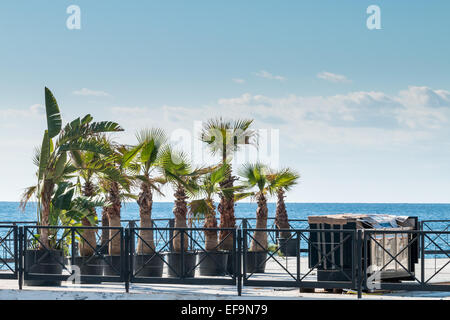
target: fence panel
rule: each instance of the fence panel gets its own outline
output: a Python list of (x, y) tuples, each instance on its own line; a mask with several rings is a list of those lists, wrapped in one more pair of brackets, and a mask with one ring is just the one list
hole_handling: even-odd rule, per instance
[(17, 279), (18, 275), (19, 265), (19, 258), (18, 241), (17, 243), (18, 235), (18, 227), (15, 225), (0, 225), (0, 279)]
[[(131, 274), (130, 281), (136, 283), (182, 284), (203, 285), (236, 285), (239, 268), (237, 250), (237, 229), (203, 228), (159, 228), (130, 228), (130, 270)], [(220, 231), (227, 231), (228, 235), (222, 240), (216, 240)], [(231, 238), (232, 247), (224, 250), (223, 245), (227, 239)], [(164, 235), (159, 237), (154, 235)], [(206, 237), (210, 240), (205, 241)]]
[[(79, 283), (124, 282), (127, 277), (127, 256), (124, 237), (124, 231), (122, 227), (74, 227), (52, 226), (24, 226), (22, 243), (23, 267), (23, 277), (26, 285), (60, 285), (60, 281), (71, 281)], [(49, 235), (49, 243), (44, 243), (41, 236), (46, 231)], [(102, 237), (103, 232), (107, 233), (107, 237)]]
[[(313, 288), (323, 288), (328, 289), (341, 288), (356, 289), (356, 268), (355, 264), (356, 246), (356, 230), (326, 230), (292, 229), (290, 238), (276, 246), (269, 246), (270, 234), (274, 229), (243, 229), (243, 248), (242, 252), (243, 266), (243, 285)], [(286, 255), (282, 253), (291, 242), (295, 242), (295, 255)], [(305, 246), (309, 248), (308, 255), (301, 249)]]
[[(437, 240), (447, 237), (450, 231), (410, 231), (364, 230), (364, 263), (363, 270), (365, 290), (402, 290), (413, 291), (417, 290), (424, 291), (450, 291), (450, 249), (448, 243)], [(417, 243), (419, 246), (419, 259), (415, 260), (409, 256)]]

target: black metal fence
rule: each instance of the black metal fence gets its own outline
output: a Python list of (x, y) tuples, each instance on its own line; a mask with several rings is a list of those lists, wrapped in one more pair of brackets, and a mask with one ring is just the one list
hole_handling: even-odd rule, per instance
[[(130, 283), (168, 283), (214, 285), (236, 285), (239, 272), (238, 268), (239, 264), (237, 233), (237, 229), (201, 228), (129, 228), (130, 240)], [(212, 244), (208, 248), (204, 232), (212, 233)], [(228, 235), (220, 241), (217, 238), (219, 231), (228, 231)], [(222, 245), (228, 240), (233, 245), (227, 250), (221, 250)], [(152, 237), (152, 234), (170, 235), (167, 237)], [(199, 236), (200, 232), (204, 236)]]
[[(340, 288), (357, 288), (357, 266), (356, 262), (357, 248), (356, 234), (355, 230), (323, 230), (297, 229), (291, 230), (291, 237), (274, 249), (269, 249), (267, 239), (273, 230), (269, 229), (243, 229), (243, 285), (282, 287), (315, 288), (333, 289)], [(334, 280), (318, 277), (318, 269), (327, 270), (342, 271), (343, 279)], [(295, 247), (295, 255), (288, 256), (281, 253), (288, 250), (282, 246), (290, 246), (289, 241), (293, 242)], [(302, 243), (306, 245), (309, 254), (305, 256), (301, 254)], [(318, 241), (317, 234), (321, 234), (328, 239), (324, 242)], [(350, 251), (347, 250), (344, 246), (349, 246)]]
[[(424, 230), (425, 223), (420, 230), (409, 231), (397, 230), (315, 230), (304, 228), (292, 228), (288, 239), (279, 239), (276, 228), (256, 229), (244, 220), (241, 229), (174, 228), (170, 220), (154, 220), (152, 228), (141, 228), (129, 221), (125, 227), (46, 227), (31, 225), (0, 225), (0, 279), (18, 279), (19, 287), (30, 285), (58, 285), (63, 281), (72, 281), (76, 283), (124, 283), (127, 293), (132, 283), (184, 284), (197, 285), (224, 285), (235, 286), (238, 294), (242, 293), (243, 286), (314, 288), (355, 290), (361, 296), (362, 292), (376, 289), (387, 290), (407, 290), (450, 291), (450, 251), (448, 239), (450, 231), (444, 227), (437, 230)], [(49, 234), (50, 245), (43, 242), (41, 236), (44, 231)], [(227, 235), (225, 239), (217, 240), (221, 230)]]
[[(363, 235), (364, 243), (369, 244), (363, 246), (364, 255), (363, 278), (362, 284), (364, 289), (369, 290), (374, 289), (419, 291), (450, 291), (450, 259), (448, 242), (444, 245), (436, 240), (448, 236), (450, 231), (395, 231), (373, 230), (365, 230)], [(407, 258), (411, 255), (418, 250), (418, 255), (417, 260)], [(434, 246), (434, 250), (427, 250), (430, 244)], [(437, 255), (441, 258), (429, 258), (430, 255)], [(399, 278), (407, 279), (404, 281), (398, 281)], [(372, 254), (372, 261), (367, 257)], [(389, 280), (393, 278), (396, 280)]]
[[(19, 258), (22, 257), (23, 264), (20, 271), (19, 288), (23, 283), (34, 285), (58, 285), (62, 281), (78, 281), (84, 283), (117, 282), (123, 282), (127, 280), (128, 246), (122, 227), (98, 227), (30, 226), (25, 226), (20, 228), (18, 241), (19, 245)], [(106, 250), (114, 241), (117, 245), (117, 255), (108, 255)], [(100, 231), (108, 231), (109, 237), (105, 243), (101, 243)], [(47, 231), (50, 244), (43, 242), (41, 236), (44, 231)], [(80, 250), (81, 244), (89, 251), (89, 256), (84, 256)], [(86, 235), (93, 230), (95, 239), (90, 241)], [(95, 266), (100, 266), (96, 271)], [(74, 276), (79, 276), (78, 280)]]
[(18, 227), (15, 225), (0, 225), (0, 279), (17, 279), (18, 275), (19, 265), (19, 251), (17, 239), (18, 239)]

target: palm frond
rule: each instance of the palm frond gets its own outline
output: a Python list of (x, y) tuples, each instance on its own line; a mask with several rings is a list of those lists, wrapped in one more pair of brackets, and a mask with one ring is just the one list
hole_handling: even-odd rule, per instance
[(249, 128), (254, 121), (250, 119), (246, 119), (228, 120), (221, 117), (207, 120), (203, 126), (199, 138), (208, 145), (210, 152), (213, 156), (219, 153), (222, 155), (222, 158), (228, 160), (235, 152), (239, 150), (242, 145), (251, 145), (258, 146), (257, 132)]
[(113, 151), (111, 149), (109, 145), (97, 140), (97, 139), (92, 138), (86, 139), (80, 139), (74, 140), (60, 146), (60, 151), (86, 151), (104, 155), (111, 155)]
[(300, 176), (296, 171), (290, 168), (284, 168), (277, 171), (267, 175), (268, 179), (270, 183), (270, 190), (272, 193), (281, 190), (289, 191), (292, 187), (298, 183)]
[(62, 120), (60, 111), (56, 100), (52, 92), (45, 86), (45, 103), (46, 111), (47, 125), (48, 135), (50, 139), (51, 139), (58, 135), (61, 129), (62, 125)]
[(261, 163), (257, 162), (258, 163), (247, 163), (243, 165), (239, 168), (238, 173), (244, 179), (243, 184), (249, 188), (256, 187), (259, 189), (259, 192), (267, 192), (266, 186), (267, 187), (269, 183), (267, 176), (269, 173), (269, 168), (265, 165)]
[(38, 186), (31, 186), (27, 188), (26, 188), (23, 193), (21, 197), (19, 208), (20, 208), (22, 212), (26, 210), (25, 209), (29, 201), (33, 196), (34, 194), (35, 196), (38, 189)]

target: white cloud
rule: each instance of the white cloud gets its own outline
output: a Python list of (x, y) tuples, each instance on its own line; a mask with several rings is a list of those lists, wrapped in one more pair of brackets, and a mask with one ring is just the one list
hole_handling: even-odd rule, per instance
[(87, 96), (106, 97), (110, 96), (110, 94), (106, 92), (102, 91), (93, 90), (86, 88), (82, 88), (82, 89), (74, 91), (73, 92), (74, 95)]
[(15, 109), (11, 108), (5, 109), (0, 109), (0, 118), (4, 118), (5, 119), (13, 117), (15, 118), (20, 117), (20, 118), (27, 117), (25, 118), (42, 115), (44, 114), (44, 107), (39, 104), (35, 104), (26, 109)]
[[(217, 103), (194, 108), (179, 106), (163, 106), (156, 108), (115, 108), (113, 111), (119, 122), (126, 121), (125, 127), (136, 128), (148, 126), (165, 127), (168, 131), (180, 128), (192, 129), (194, 121), (203, 121), (211, 117), (223, 116), (232, 118), (253, 117), (257, 128), (280, 130), (280, 137), (286, 145), (296, 148), (301, 147), (315, 149), (326, 146), (355, 146), (366, 148), (373, 146), (387, 148), (430, 141), (434, 143), (440, 140), (435, 137), (442, 137), (443, 141), (448, 141), (450, 116), (450, 94), (444, 90), (434, 90), (430, 88), (411, 87), (394, 95), (389, 95), (383, 92), (365, 91), (329, 96), (306, 96), (290, 95), (280, 98), (275, 98), (247, 93), (237, 97), (219, 99)], [(440, 103), (431, 102), (437, 95)], [(422, 103), (410, 97), (417, 97)]]
[(346, 76), (332, 73), (330, 72), (325, 72), (325, 71), (317, 74), (317, 78), (332, 82), (337, 83), (342, 83), (351, 82)]
[(278, 75), (274, 75), (264, 70), (262, 70), (260, 71), (255, 73), (256, 76), (267, 79), (282, 81), (286, 80), (286, 78), (282, 76)]
[(445, 90), (434, 90), (428, 87), (424, 86), (411, 86), (406, 90), (400, 91), (399, 95), (399, 99), (403, 101), (409, 105), (420, 107), (429, 107), (433, 108), (446, 107), (450, 107), (450, 92)]
[(241, 84), (245, 83), (245, 80), (243, 79), (235, 78), (231, 80), (236, 83)]

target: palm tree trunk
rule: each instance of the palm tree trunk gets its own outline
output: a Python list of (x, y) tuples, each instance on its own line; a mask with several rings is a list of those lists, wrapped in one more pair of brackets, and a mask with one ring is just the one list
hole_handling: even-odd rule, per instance
[[(267, 219), (268, 215), (267, 200), (263, 193), (259, 193), (257, 197), (257, 205), (258, 205), (256, 213), (256, 229), (267, 229)], [(265, 251), (268, 247), (267, 232), (263, 231), (255, 231), (254, 235), (254, 239), (252, 240), (251, 245), (250, 251)]]
[[(184, 187), (179, 184), (174, 195), (175, 199), (175, 203), (173, 211), (175, 219), (175, 228), (187, 228), (186, 218), (188, 210), (186, 201), (188, 198), (185, 191)], [(176, 235), (173, 240), (173, 248), (175, 252), (181, 252), (181, 236), (176, 230)], [(184, 251), (188, 250), (188, 240), (186, 234), (184, 237)]]
[[(116, 182), (112, 182), (109, 192), (109, 201), (111, 202), (111, 206), (108, 209), (108, 218), (110, 227), (121, 227), (120, 216), (121, 210), (121, 206), (119, 184)], [(111, 229), (109, 235), (110, 242), (109, 243), (109, 255), (120, 255), (121, 251), (121, 242), (120, 231), (117, 229)]]
[[(236, 228), (236, 221), (234, 211), (234, 197), (228, 198), (220, 194), (220, 202), (218, 206), (218, 210), (220, 215), (220, 228)], [(221, 230), (219, 236), (220, 242), (222, 242), (219, 249), (230, 251), (233, 249), (233, 238), (230, 231), (226, 231)], [(234, 182), (236, 178), (231, 175), (231, 165), (230, 167), (230, 172), (225, 180), (220, 184), (221, 188), (232, 188)]]
[[(41, 202), (42, 206), (41, 221), (41, 226), (48, 226), (49, 224), (50, 207), (52, 194), (53, 193), (54, 183), (49, 180), (45, 180), (43, 185), (43, 189), (41, 193)], [(49, 248), (50, 244), (49, 243), (49, 229), (43, 228), (39, 230), (40, 235), (39, 239), (40, 243), (40, 249)]]
[[(152, 191), (150, 185), (146, 183), (141, 183), (141, 191), (138, 200), (140, 216), (140, 228), (151, 228), (152, 226), (151, 214), (152, 208)], [(154, 253), (155, 249), (154, 241), (153, 236), (153, 230), (139, 230), (139, 237), (137, 247), (137, 254), (149, 254)]]
[[(108, 207), (103, 207), (102, 212), (102, 219), (101, 223), (102, 227), (109, 227), (108, 211)], [(106, 245), (108, 243), (109, 237), (109, 230), (107, 229), (102, 229), (101, 238), (101, 245), (102, 247)]]
[[(96, 229), (82, 229), (81, 232), (83, 238), (81, 239), (80, 244), (80, 255), (85, 257), (86, 256), (90, 256), (94, 254), (97, 243), (96, 242)], [(90, 181), (86, 181), (83, 187), (83, 193), (85, 197), (90, 197), (94, 195), (94, 186)], [(87, 216), (82, 219), (82, 225), (85, 226), (89, 226), (89, 227), (93, 226)], [(97, 214), (95, 208), (90, 208), (90, 217), (95, 217)]]
[[(205, 250), (209, 252), (213, 251), (217, 251), (218, 239), (218, 235), (217, 230), (206, 230), (204, 231), (205, 237)], [(212, 201), (208, 201), (210, 206), (211, 206), (211, 212), (205, 216), (204, 228), (217, 228), (217, 221), (215, 211), (215, 207)]]
[(284, 200), (284, 192), (281, 188), (277, 193), (277, 203), (276, 212), (275, 223), (278, 229), (280, 229), (280, 238), (284, 238), (286, 239), (290, 237), (291, 233), (289, 230), (290, 229), (287, 212)]

